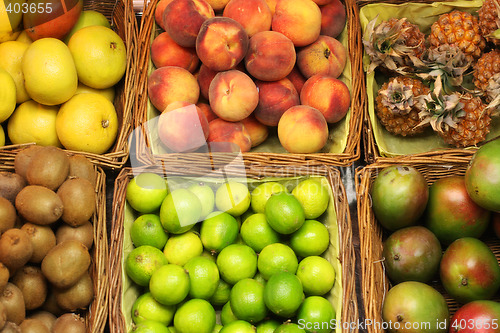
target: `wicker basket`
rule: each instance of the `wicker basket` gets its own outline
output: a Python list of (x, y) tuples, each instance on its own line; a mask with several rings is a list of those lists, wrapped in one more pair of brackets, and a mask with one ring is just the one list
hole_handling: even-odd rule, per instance
[[(244, 158), (251, 163), (257, 163), (263, 165), (281, 164), (294, 165), (304, 164), (309, 166), (322, 165), (348, 166), (360, 157), (361, 126), (363, 105), (357, 97), (361, 94), (363, 73), (361, 59), (352, 55), (360, 53), (360, 36), (357, 22), (359, 21), (355, 0), (344, 0), (347, 14), (348, 48), (350, 56), (351, 82), (351, 107), (346, 119), (347, 137), (342, 139), (346, 142), (342, 153), (328, 153), (324, 152), (312, 154), (299, 154), (267, 152), (264, 146), (243, 154)], [(145, 164), (154, 164), (153, 159), (170, 159), (176, 162), (185, 158), (184, 154), (153, 155), (151, 138), (148, 134), (148, 128), (144, 125), (148, 120), (148, 112), (152, 107), (148, 100), (147, 89), (148, 76), (152, 67), (150, 59), (150, 45), (160, 28), (155, 24), (154, 13), (158, 0), (152, 0), (145, 9), (138, 39), (139, 47), (139, 57), (141, 64), (137, 79), (138, 84), (137, 103), (138, 116), (136, 120), (136, 147), (138, 162)], [(330, 144), (333, 139), (329, 138)]]
[[(332, 209), (330, 214), (335, 214), (338, 227), (338, 264), (341, 268), (342, 274), (341, 279), (342, 297), (339, 301), (342, 305), (342, 311), (337, 316), (345, 323), (356, 323), (358, 319), (358, 312), (354, 276), (355, 258), (352, 240), (352, 232), (346, 194), (338, 170), (326, 167), (309, 168), (303, 167), (292, 168), (282, 167), (273, 167), (250, 168), (233, 169), (226, 169), (213, 175), (222, 179), (229, 177), (243, 177), (251, 181), (260, 181), (268, 177), (286, 179), (295, 182), (299, 179), (310, 176), (322, 176), (331, 189), (331, 196), (335, 199), (328, 210)], [(117, 178), (115, 184), (110, 254), (112, 253), (109, 264), (110, 278), (110, 326), (111, 332), (126, 332), (129, 327), (130, 318), (128, 314), (128, 323), (124, 312), (126, 307), (130, 310), (132, 304), (124, 304), (124, 292), (130, 297), (130, 290), (124, 290), (130, 282), (123, 270), (122, 265), (124, 258), (123, 251), (125, 247), (124, 242), (132, 243), (129, 237), (124, 231), (128, 224), (124, 215), (130, 214), (131, 209), (127, 207), (125, 198), (127, 185), (134, 175), (145, 171), (165, 175), (173, 176), (180, 175), (178, 169), (172, 169), (168, 163), (160, 166), (142, 167), (137, 169), (125, 168)], [(194, 170), (182, 171), (182, 177), (206, 175), (205, 170), (200, 169)], [(344, 332), (350, 331), (357, 332), (356, 327), (349, 330), (345, 329)], [(331, 240), (332, 244), (336, 242)]]
[[(364, 304), (365, 317), (373, 323), (382, 323), (382, 306), (385, 295), (390, 287), (390, 283), (385, 273), (382, 254), (383, 248), (383, 241), (386, 235), (382, 227), (376, 220), (371, 207), (371, 198), (370, 193), (373, 182), (377, 174), (384, 168), (397, 163), (375, 163), (357, 171), (356, 176), (356, 182), (358, 217), (360, 242), (361, 272), (361, 293)], [(411, 165), (421, 172), (429, 184), (441, 178), (458, 175), (464, 175), (467, 168), (468, 163), (453, 163), (429, 164), (426, 159), (422, 161), (408, 160), (399, 161), (398, 165)], [(441, 284), (433, 281), (432, 286), (444, 295), (449, 307), (451, 316), (455, 313), (459, 306), (444, 290)], [(485, 235), (484, 241), (493, 251), (498, 261), (500, 262), (500, 240), (491, 235)], [(381, 328), (372, 326), (365, 327), (368, 333), (380, 332)]]
[[(129, 154), (128, 140), (133, 128), (133, 110), (135, 95), (135, 77), (137, 54), (137, 25), (131, 2), (123, 0), (84, 0), (84, 10), (94, 10), (99, 12), (106, 16), (111, 23), (112, 28), (123, 40), (127, 49), (127, 58), (126, 71), (123, 78), (115, 87), (115, 96), (114, 104), (118, 117), (119, 125), (117, 137), (114, 146), (106, 153), (101, 155), (92, 153), (77, 152), (86, 157), (96, 164), (106, 168), (120, 168), (127, 161)], [(0, 153), (14, 155), (26, 145), (12, 145), (10, 146), (0, 147)]]

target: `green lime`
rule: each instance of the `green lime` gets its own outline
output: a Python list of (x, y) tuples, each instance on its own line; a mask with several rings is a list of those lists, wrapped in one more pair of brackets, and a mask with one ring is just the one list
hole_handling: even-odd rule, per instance
[(221, 211), (226, 212), (234, 216), (240, 216), (249, 208), (250, 204), (250, 194), (248, 189), (245, 184), (233, 181), (229, 181), (223, 184), (217, 189), (215, 197), (215, 201), (217, 209)]
[(257, 268), (257, 256), (253, 249), (246, 245), (240, 244), (231, 244), (222, 250), (217, 257), (217, 264), (221, 277), (228, 283), (233, 285), (240, 280), (253, 277), (255, 275)]
[(311, 178), (305, 180), (301, 182), (293, 189), (292, 193), (298, 200), (301, 204), (304, 210), (305, 216), (308, 219), (314, 219), (318, 217), (323, 214), (326, 210), (329, 202), (329, 196), (328, 189), (322, 185), (320, 180)]
[(267, 309), (263, 299), (264, 291), (264, 286), (260, 283), (252, 279), (249, 278), (238, 281), (231, 290), (230, 299), (231, 308), (236, 317), (239, 319), (247, 321), (251, 323), (256, 323), (264, 319), (267, 314)]
[(241, 236), (245, 243), (254, 249), (254, 251), (259, 252), (266, 246), (273, 243), (278, 243), (280, 240), (280, 236), (267, 222), (265, 214), (258, 213), (260, 214), (254, 214), (247, 218), (242, 224), (240, 232)]
[(320, 296), (330, 291), (334, 284), (336, 275), (333, 267), (330, 262), (323, 258), (318, 256), (310, 256), (303, 259), (299, 264), (296, 275), (301, 280), (305, 294), (310, 295), (315, 295)]
[(294, 315), (301, 304), (304, 297), (302, 285), (298, 277), (293, 274), (285, 272), (279, 272), (270, 277), (264, 289), (264, 300), (267, 307), (275, 314), (282, 317), (288, 318)]
[(168, 328), (170, 331), (170, 333), (177, 333), (177, 331), (174, 326), (169, 326)]
[(133, 244), (137, 247), (144, 245), (149, 245), (155, 247), (159, 249), (163, 249), (167, 241), (168, 237), (167, 233), (163, 229), (160, 220), (159, 216), (154, 214), (145, 214), (140, 216), (135, 220), (131, 226), (130, 234)]
[(222, 307), (220, 315), (222, 324), (224, 326), (225, 326), (234, 321), (238, 320), (238, 319), (233, 312), (231, 307), (230, 305), (230, 301), (229, 301)]
[(169, 232), (175, 234), (180, 234), (187, 231), (193, 227), (195, 223), (200, 220), (202, 209), (202, 204), (196, 195), (187, 189), (176, 189), (167, 195), (163, 201), (160, 208), (160, 218), (163, 228)]
[(274, 333), (305, 333), (305, 331), (299, 327), (299, 325), (290, 322), (286, 322), (277, 327)]
[(137, 298), (132, 307), (132, 319), (135, 324), (138, 324), (145, 321), (156, 321), (161, 323), (166, 326), (170, 325), (174, 315), (176, 308), (174, 305), (163, 305), (156, 301), (150, 292), (146, 292), (148, 293), (143, 294)]
[(265, 214), (268, 222), (274, 230), (282, 234), (291, 234), (300, 228), (303, 224), (305, 220), (304, 211), (299, 201), (291, 194), (284, 192), (280, 192), (271, 196), (267, 202), (265, 208)]
[(202, 182), (198, 184), (191, 185), (188, 189), (198, 197), (200, 201), (202, 206), (201, 219), (205, 218), (214, 210), (215, 200), (215, 195), (211, 187)]
[(152, 276), (149, 284), (149, 288), (152, 295), (159, 303), (166, 305), (176, 305), (185, 299), (189, 292), (190, 284), (189, 277), (186, 271), (181, 266), (173, 264), (168, 264), (159, 268)]
[(137, 333), (172, 333), (165, 325), (160, 322), (154, 321), (144, 321), (132, 328), (132, 332)]
[(157, 174), (145, 172), (147, 173), (142, 173), (134, 177), (127, 186), (126, 195), (126, 199), (133, 209), (142, 213), (151, 213), (159, 209), (168, 192), (166, 180)]
[(329, 247), (329, 232), (325, 225), (315, 220), (306, 220), (300, 229), (293, 233), (290, 238), (290, 245), (297, 255), (304, 257), (316, 255), (320, 255)]
[(214, 333), (219, 333), (223, 327), (222, 325), (218, 324), (217, 323), (214, 327), (213, 331), (211, 332)]
[(248, 210), (244, 212), (240, 217), (239, 215), (240, 222), (239, 220), (240, 227), (241, 229), (241, 226), (242, 222), (246, 220), (249, 217), (254, 214), (256, 213), (250, 208)]
[(175, 264), (180, 266), (184, 266), (188, 261), (190, 259), (201, 255), (203, 251), (203, 246), (201, 241), (199, 237), (194, 233), (190, 231), (177, 235), (172, 235), (168, 240), (165, 246), (163, 251), (169, 263)]
[(224, 325), (220, 333), (255, 333), (255, 327), (251, 324), (243, 320), (237, 320), (232, 322), (227, 325)]
[(234, 243), (238, 235), (239, 229), (236, 219), (228, 213), (218, 211), (210, 214), (207, 217), (201, 224), (200, 237), (204, 247), (209, 250), (217, 253), (227, 246)]
[[(330, 327), (325, 327), (325, 323), (329, 323), (333, 321), (336, 317), (335, 311), (332, 305), (326, 298), (319, 296), (309, 296), (304, 300), (297, 313), (297, 322), (303, 324), (307, 332), (322, 333), (330, 333)], [(313, 330), (306, 329), (312, 326)]]
[(295, 275), (298, 265), (298, 261), (296, 256), (293, 250), (288, 246), (284, 244), (280, 243), (275, 243), (267, 246), (261, 251), (258, 257), (257, 268), (262, 275), (267, 281), (274, 274), (280, 272), (288, 272)]
[(209, 301), (212, 305), (219, 306), (223, 305), (228, 302), (230, 297), (230, 293), (232, 286), (228, 284), (228, 283), (221, 279), (219, 279), (219, 284), (218, 282), (217, 288), (215, 292), (212, 296)]
[(209, 259), (215, 263), (216, 261), (216, 255), (213, 253), (207, 250), (204, 250), (201, 255), (201, 256), (205, 257)]
[(210, 259), (202, 256), (196, 256), (198, 257), (191, 258), (184, 266), (188, 273), (190, 281), (190, 288), (189, 295), (193, 298), (198, 298), (208, 300), (216, 292), (219, 282), (219, 272), (216, 263)]
[(137, 284), (141, 286), (148, 286), (151, 277), (156, 270), (162, 266), (168, 263), (167, 259), (161, 250), (149, 245), (145, 245), (136, 248), (131, 251), (127, 257), (125, 263), (125, 270), (128, 276)]
[(268, 200), (273, 194), (283, 192), (288, 192), (285, 186), (279, 183), (275, 182), (265, 182), (256, 187), (251, 193), (251, 207), (255, 213), (265, 213), (265, 206)]
[(264, 321), (257, 325), (256, 329), (256, 333), (272, 333), (274, 332), (276, 328), (280, 326), (280, 322), (271, 319), (269, 320)]
[(174, 316), (174, 326), (179, 333), (212, 333), (216, 323), (216, 314), (212, 305), (205, 300), (201, 299), (191, 299), (179, 307)]
[(257, 272), (253, 278), (255, 280), (259, 282), (263, 285), (266, 286), (264, 285), (268, 282), (267, 281), (264, 277), (260, 272)]

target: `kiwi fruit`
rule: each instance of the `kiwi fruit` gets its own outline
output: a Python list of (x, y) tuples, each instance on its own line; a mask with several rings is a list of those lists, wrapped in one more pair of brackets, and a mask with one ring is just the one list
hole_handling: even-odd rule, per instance
[(4, 327), (7, 321), (7, 311), (4, 305), (0, 301), (0, 330)]
[(74, 311), (78, 309), (84, 309), (88, 307), (94, 296), (93, 284), (92, 279), (88, 273), (85, 273), (74, 285), (68, 288), (64, 289), (55, 288), (54, 292), (58, 305), (65, 310)]
[(4, 171), (0, 172), (0, 196), (5, 198), (14, 204), (17, 194), (26, 186), (26, 182), (23, 177), (15, 173)]
[(86, 333), (86, 327), (84, 319), (78, 315), (74, 313), (67, 313), (57, 318), (57, 319), (53, 327), (52, 333)]
[(93, 230), (93, 225), (88, 221), (83, 224), (79, 226), (75, 227), (70, 226), (64, 223), (59, 226), (57, 230), (55, 235), (57, 244), (61, 243), (67, 240), (76, 240), (84, 244), (88, 249), (92, 248), (94, 235)]
[(21, 291), (23, 295), (26, 310), (32, 310), (41, 306), (45, 301), (47, 294), (48, 287), (47, 282), (39, 267), (27, 265), (18, 270), (11, 280)]
[(24, 333), (50, 333), (50, 331), (45, 324), (41, 321), (37, 319), (26, 319), (20, 324), (21, 332)]
[(29, 165), (34, 155), (43, 148), (43, 146), (33, 145), (27, 148), (22, 150), (18, 153), (17, 153), (14, 161), (15, 173), (19, 175), (24, 179), (26, 179), (26, 173)]
[(4, 288), (7, 284), (10, 276), (9, 270), (1, 261), (0, 263), (0, 293), (2, 292)]
[(36, 319), (40, 321), (48, 328), (49, 332), (51, 332), (54, 324), (57, 318), (55, 315), (49, 312), (45, 311), (37, 311), (29, 316), (28, 318), (31, 319)]
[(67, 288), (76, 283), (89, 268), (91, 260), (87, 247), (80, 242), (75, 240), (68, 240), (57, 245), (48, 252), (41, 264), (41, 268), (43, 273), (50, 283), (59, 288)]
[(21, 331), (20, 327), (16, 324), (8, 321), (0, 331), (0, 333), (21, 333)]
[(94, 167), (92, 163), (85, 157), (81, 155), (73, 155), (69, 157), (69, 173), (68, 178), (78, 178), (87, 179), (94, 187), (96, 184), (96, 175)]
[(23, 218), (29, 222), (41, 225), (45, 225), (50, 224), (58, 220), (63, 215), (63, 204), (59, 196), (53, 191), (45, 187), (37, 185), (28, 185), (20, 191), (16, 198), (15, 205), (18, 212)]
[(60, 187), (57, 192), (57, 194), (60, 198), (63, 204), (64, 208), (62, 216), (62, 220), (68, 224), (75, 227), (83, 224), (91, 218), (95, 211), (96, 204), (95, 202), (96, 196), (94, 187), (88, 180), (80, 178), (73, 178), (65, 181)]
[(4, 232), (0, 237), (0, 261), (10, 270), (14, 270), (25, 265), (31, 257), (33, 253), (33, 247), (27, 233), (24, 230), (13, 228)]
[(7, 230), (13, 228), (16, 222), (17, 217), (17, 213), (13, 205), (10, 201), (3, 197), (0, 197), (0, 234), (1, 234)]
[(0, 301), (6, 309), (7, 313), (7, 321), (10, 321), (18, 325), (25, 319), (26, 312), (24, 300), (23, 295), (20, 289), (14, 284), (9, 282), (4, 289), (2, 294), (0, 294)]
[(52, 190), (56, 190), (66, 179), (69, 173), (69, 159), (67, 155), (64, 151), (57, 147), (47, 146), (37, 152), (33, 157), (26, 171), (26, 179), (28, 184), (44, 186)]
[(55, 316), (59, 316), (64, 313), (64, 311), (57, 303), (54, 292), (53, 293), (53, 288), (50, 289), (48, 293), (45, 303), (42, 305), (41, 310), (48, 312), (54, 315)]
[(49, 226), (44, 226), (30, 223), (26, 223), (20, 228), (27, 233), (31, 241), (33, 248), (33, 252), (32, 256), (29, 261), (33, 263), (40, 263), (48, 252), (52, 248), (56, 245), (56, 237), (53, 231)]

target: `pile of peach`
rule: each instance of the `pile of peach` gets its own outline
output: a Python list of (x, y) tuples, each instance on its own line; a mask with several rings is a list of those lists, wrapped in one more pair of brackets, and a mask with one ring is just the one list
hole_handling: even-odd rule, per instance
[(151, 58), (156, 68), (148, 78), (148, 92), (150, 101), (161, 113), (158, 122), (158, 136), (167, 149), (176, 152), (195, 151), (208, 142), (226, 142), (244, 153), (265, 141), (271, 127), (277, 127), (277, 135), (283, 147), (290, 153), (313, 153), (322, 149), (328, 141), (329, 125), (344, 118), (350, 106), (350, 89), (339, 79), (346, 65), (347, 49), (335, 38), (343, 31), (346, 20), (345, 8), (339, 0), (160, 0), (155, 11), (155, 20), (164, 31), (155, 38), (151, 46)]

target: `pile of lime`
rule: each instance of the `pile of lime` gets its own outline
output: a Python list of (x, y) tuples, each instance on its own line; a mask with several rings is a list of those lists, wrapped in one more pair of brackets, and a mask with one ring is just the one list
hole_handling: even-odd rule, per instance
[(124, 268), (129, 278), (145, 290), (134, 303), (132, 309), (133, 332), (177, 333), (248, 332), (330, 332), (330, 328), (314, 329), (320, 324), (329, 323), (336, 319), (336, 311), (327, 297), (335, 283), (336, 273), (331, 263), (322, 256), (330, 245), (329, 229), (317, 219), (326, 212), (329, 201), (329, 191), (319, 178), (307, 178), (300, 181), (291, 191), (284, 185), (275, 181), (262, 182), (250, 191), (245, 183), (230, 181), (220, 184), (197, 183), (185, 188), (180, 187), (170, 191), (165, 179), (153, 173), (141, 173), (131, 180), (127, 188), (127, 203), (140, 215), (131, 225), (130, 236), (135, 248), (125, 257)]

